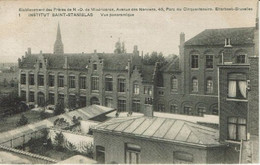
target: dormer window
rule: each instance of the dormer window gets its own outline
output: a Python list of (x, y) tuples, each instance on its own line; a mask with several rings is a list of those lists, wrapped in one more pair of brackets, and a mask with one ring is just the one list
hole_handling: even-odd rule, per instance
[(232, 47), (231, 44), (231, 38), (225, 38), (225, 47)]

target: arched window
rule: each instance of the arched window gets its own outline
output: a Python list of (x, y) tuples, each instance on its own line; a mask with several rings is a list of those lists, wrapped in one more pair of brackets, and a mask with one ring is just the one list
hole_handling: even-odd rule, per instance
[(98, 98), (94, 97), (92, 97), (90, 101), (92, 106), (93, 105), (95, 104), (96, 105), (100, 105), (99, 100)]
[(174, 75), (171, 79), (171, 88), (173, 91), (177, 91), (178, 89), (178, 80)]
[(210, 93), (208, 94), (213, 93), (213, 81), (211, 77), (209, 77), (208, 79), (207, 77), (206, 84), (206, 93)]
[(198, 79), (195, 77), (193, 77), (192, 82), (192, 92), (198, 92)]

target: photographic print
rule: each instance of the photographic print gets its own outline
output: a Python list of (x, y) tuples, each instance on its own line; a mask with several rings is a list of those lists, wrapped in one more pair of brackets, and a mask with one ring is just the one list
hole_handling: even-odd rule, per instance
[(94, 0), (20, 1), (0, 1), (0, 164), (259, 164), (259, 35), (258, 0), (240, 0), (161, 0), (144, 1)]

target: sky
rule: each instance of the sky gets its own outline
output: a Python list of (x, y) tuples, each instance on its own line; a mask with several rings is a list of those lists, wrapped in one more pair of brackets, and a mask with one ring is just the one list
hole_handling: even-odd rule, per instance
[[(0, 62), (15, 62), (24, 55), (29, 46), (33, 53), (38, 53), (42, 50), (43, 53), (52, 53), (56, 35), (58, 22), (60, 24), (63, 44), (65, 53), (91, 53), (95, 51), (109, 53), (114, 52), (115, 44), (119, 39), (125, 42), (125, 46), (128, 53), (132, 52), (134, 45), (138, 45), (139, 51), (145, 53), (154, 51), (161, 52), (165, 55), (172, 54), (179, 54), (179, 36), (181, 32), (185, 33), (186, 41), (206, 29), (242, 27), (250, 27), (255, 26), (256, 10), (257, 5), (257, 0), (238, 0), (234, 1), (220, 0), (216, 1), (210, 0), (185, 0), (181, 1), (177, 0), (141, 1), (120, 1), (116, 0), (104, 1), (99, 0), (95, 1), (90, 0), (84, 1), (75, 0), (51, 1), (34, 1), (30, 0), (24, 1), (6, 1), (0, 0)], [(87, 11), (83, 13), (93, 13), (93, 17), (28, 17), (28, 14), (33, 12), (22, 12), (18, 10), (28, 8), (33, 9), (43, 9), (50, 8), (50, 9), (85, 8), (119, 8), (154, 8), (158, 11), (140, 11), (95, 12)], [(186, 8), (213, 8), (217, 7), (228, 8), (249, 8), (252, 10), (229, 11), (182, 11)], [(126, 13), (134, 14), (133, 17), (118, 16), (112, 17), (102, 17), (101, 13), (115, 14)], [(179, 8), (183, 10), (181, 11), (159, 11), (158, 8), (165, 8)], [(49, 13), (60, 13), (56, 11)]]

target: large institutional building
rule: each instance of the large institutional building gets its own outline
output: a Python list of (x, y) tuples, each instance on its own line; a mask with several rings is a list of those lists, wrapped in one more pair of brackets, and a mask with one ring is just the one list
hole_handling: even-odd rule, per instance
[[(152, 104), (155, 111), (192, 115), (212, 114), (219, 115), (218, 100), (219, 89), (218, 84), (218, 65), (223, 64), (228, 62), (234, 64), (249, 64), (249, 58), (256, 55), (256, 46), (255, 42), (258, 31), (256, 27), (235, 28), (223, 29), (211, 29), (205, 30), (189, 40), (185, 42), (185, 37), (184, 33), (180, 33), (180, 53), (178, 58), (172, 59), (168, 64), (163, 66), (158, 63), (154, 65), (144, 65), (143, 58), (139, 53), (137, 46), (134, 46), (133, 53), (127, 53), (123, 50), (120, 41), (116, 45), (116, 49), (114, 53), (96, 53), (68, 54), (64, 53), (64, 48), (59, 25), (53, 53), (48, 53), (32, 54), (30, 47), (23, 58), (18, 60), (19, 66), (19, 95), (25, 99), (28, 103), (36, 104), (40, 106), (48, 104), (56, 104), (62, 101), (66, 107), (73, 108), (85, 106), (93, 104), (99, 104), (118, 109), (120, 111), (143, 111), (145, 104)], [(243, 92), (238, 94), (243, 96)]]

